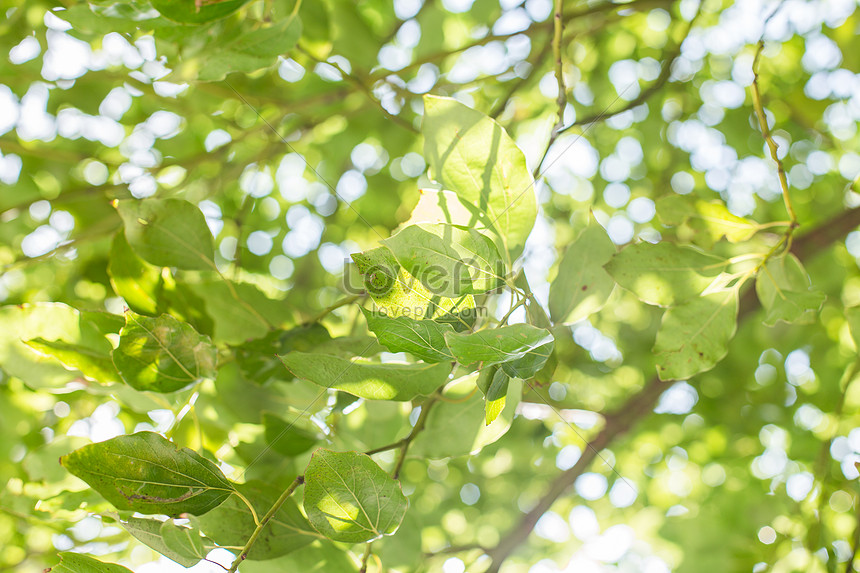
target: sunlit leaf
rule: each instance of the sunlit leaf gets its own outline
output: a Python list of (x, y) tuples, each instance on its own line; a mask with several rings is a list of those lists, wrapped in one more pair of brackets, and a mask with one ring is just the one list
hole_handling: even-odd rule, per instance
[(60, 554), (60, 563), (57, 565), (46, 570), (46, 572), (55, 573), (132, 573), (129, 569), (119, 565), (103, 562), (89, 556), (78, 553), (65, 552)]
[(428, 320), (416, 320), (404, 316), (393, 318), (377, 312), (373, 312), (362, 309), (370, 330), (375, 333), (381, 344), (393, 352), (408, 352), (428, 363), (448, 361), (453, 361), (454, 357), (448, 349), (445, 339), (445, 333), (455, 331), (451, 325)]
[(461, 364), (469, 364), (479, 362), (486, 364), (500, 364), (505, 373), (512, 377), (528, 379), (541, 369), (552, 351), (553, 345), (553, 336), (548, 330), (538, 328), (525, 324), (517, 324), (489, 330), (482, 330), (469, 334), (447, 333), (445, 337), (451, 352)]
[(369, 541), (384, 535), (391, 535), (396, 531), (405, 514), (408, 504), (398, 482), (393, 479), (368, 456), (352, 452), (335, 452), (320, 448), (314, 454), (305, 471), (304, 508), (310, 522), (320, 533), (333, 540), (354, 543)]

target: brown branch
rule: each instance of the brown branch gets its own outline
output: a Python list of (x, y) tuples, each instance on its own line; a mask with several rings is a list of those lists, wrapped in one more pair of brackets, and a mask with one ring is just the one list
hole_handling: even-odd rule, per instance
[[(574, 466), (558, 475), (535, 507), (523, 516), (517, 526), (501, 539), (498, 545), (486, 552), (493, 561), (485, 573), (498, 573), (503, 562), (522, 544), (526, 541), (541, 516), (550, 509), (554, 502), (570, 488), (579, 476), (583, 474), (601, 450), (652, 412), (659, 398), (675, 381), (662, 381), (655, 376), (643, 388), (616, 411), (607, 415), (604, 427), (586, 446), (580, 458)], [(860, 224), (860, 207), (842, 213), (820, 225), (794, 242), (792, 252), (802, 260), (808, 259), (841, 238)], [(759, 307), (754, 290), (750, 289), (742, 297), (738, 317), (739, 322), (751, 316)]]

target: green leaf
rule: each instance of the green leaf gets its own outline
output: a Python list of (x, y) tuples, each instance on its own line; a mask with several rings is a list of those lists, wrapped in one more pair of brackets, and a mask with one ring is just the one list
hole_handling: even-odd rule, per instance
[(484, 447), (499, 440), (510, 428), (522, 395), (522, 380), (514, 378), (510, 379), (504, 408), (497, 418), (490, 424), (486, 425), (486, 409), (485, 398), (474, 389), (480, 373), (475, 372), (452, 382), (445, 389), (445, 400), (435, 404), (428, 415), (424, 430), (416, 438), (409, 450), (409, 455), (435, 459), (457, 456), (477, 454)]
[(179, 552), (168, 546), (162, 527), (166, 527), (168, 523), (173, 525), (171, 520), (163, 522), (156, 519), (150, 519), (131, 517), (126, 520), (120, 520), (121, 525), (134, 537), (152, 549), (181, 565), (185, 567), (191, 567), (197, 564), (202, 557), (187, 555), (185, 547)]
[(589, 224), (566, 250), (559, 264), (557, 276), (550, 285), (549, 300), (550, 314), (554, 322), (577, 322), (602, 309), (614, 289), (615, 282), (604, 268), (616, 251), (604, 228), (591, 216)]
[(294, 48), (301, 34), (302, 26), (299, 18), (284, 20), (265, 28), (252, 28), (232, 41), (215, 47), (212, 53), (206, 55), (201, 66), (197, 79), (201, 81), (219, 81), (224, 79), (228, 73), (239, 72), (248, 73), (271, 66), (277, 62), (277, 58)]
[(533, 178), (527, 167), (524, 155), (500, 125), (483, 114), (452, 99), (427, 95), (424, 99), (425, 114), (422, 130), (425, 137), (425, 156), (431, 167), (432, 176), (446, 188), (457, 193), (464, 203), (472, 205), (485, 214), (483, 219), (488, 227), (497, 230), (503, 245), (514, 257), (520, 254), (536, 219), (537, 212)]
[(659, 199), (656, 203), (657, 214), (665, 225), (682, 227), (678, 231), (680, 239), (694, 241), (704, 247), (710, 247), (724, 236), (729, 242), (736, 243), (746, 241), (759, 230), (758, 224), (733, 214), (728, 209), (725, 204), (719, 201), (707, 201), (688, 196), (672, 195)]
[(399, 264), (391, 251), (385, 247), (380, 247), (360, 253), (355, 253), (351, 255), (362, 277), (365, 288), (380, 310), (390, 317), (406, 316), (417, 318), (443, 319), (447, 321), (457, 321), (469, 326), (466, 320), (458, 316), (462, 311), (475, 307), (474, 299), (470, 294), (456, 299), (432, 293), (416, 278), (411, 275)]
[(491, 424), (501, 413), (505, 405), (510, 378), (505, 372), (495, 366), (484, 367), (479, 376), (477, 382), (478, 387), (484, 395), (486, 404), (485, 409), (485, 421), (486, 425)]
[(844, 313), (849, 326), (849, 330), (856, 346), (860, 350), (860, 306), (855, 306), (853, 307), (848, 307), (844, 309)]
[(531, 378), (544, 364), (553, 350), (553, 336), (549, 331), (526, 324), (516, 324), (497, 328), (484, 330), (469, 334), (447, 333), (445, 337), (451, 352), (461, 364), (470, 364), (481, 361), (484, 365), (501, 364), (501, 368), (510, 376), (525, 379)]
[[(263, 529), (249, 553), (249, 560), (267, 560), (279, 557), (310, 544), (318, 535), (301, 513), (297, 505), (292, 499), (288, 499)], [(237, 496), (232, 496), (218, 507), (197, 519), (200, 528), (210, 539), (223, 546), (244, 546), (256, 528), (254, 518), (247, 505)], [(252, 481), (242, 484), (237, 484), (236, 488), (253, 506), (258, 516), (262, 517), (274, 504), (281, 492), (271, 484), (258, 481)]]
[(320, 439), (319, 433), (299, 426), (294, 422), (289, 423), (282, 418), (264, 411), (262, 418), (267, 443), (277, 452), (288, 457), (298, 456), (312, 448)]
[(117, 201), (117, 209), (125, 225), (125, 236), (130, 246), (141, 258), (154, 265), (164, 267), (175, 267), (188, 270), (215, 270), (213, 238), (203, 214), (195, 205), (181, 199), (145, 199)]
[(431, 293), (452, 298), (467, 294), (483, 293), (504, 286), (504, 264), (494, 243), (486, 236), (473, 229), (445, 224), (420, 224), (408, 226), (390, 238), (382, 241), (391, 251), (399, 262), (413, 277), (417, 277)]
[(397, 481), (393, 479), (368, 456), (352, 452), (335, 452), (320, 448), (313, 454), (305, 472), (304, 508), (310, 522), (320, 533), (335, 541), (358, 543), (370, 541), (384, 535), (391, 535), (396, 531), (406, 512), (408, 503)]
[[(106, 382), (110, 381), (110, 376), (105, 378), (102, 368), (106, 366), (99, 357), (109, 356), (112, 348), (107, 336), (118, 331), (116, 319), (120, 317), (98, 312), (80, 312), (62, 303), (37, 303), (0, 307), (0, 365), (5, 373), (18, 378), (33, 388), (58, 387), (79, 376), (78, 372), (68, 370), (79, 366), (85, 369), (81, 374)], [(87, 354), (76, 355), (76, 351)]]
[(140, 513), (175, 515), (182, 513), (200, 515), (215, 508), (234, 492), (233, 486), (215, 464), (189, 449), (180, 448), (158, 434), (150, 432), (139, 432), (88, 445), (62, 457), (59, 461), (69, 472), (85, 481), (118, 509), (136, 511)]
[(653, 244), (644, 242), (628, 246), (613, 256), (605, 268), (618, 284), (634, 292), (643, 302), (660, 306), (670, 306), (697, 296), (713, 281), (726, 266), (728, 261), (692, 248), (664, 242)]
[(126, 326), (122, 328), (118, 347), (112, 353), (113, 361), (123, 380), (130, 386), (140, 391), (171, 392), (176, 391), (204, 378), (214, 379), (216, 371), (217, 351), (207, 336), (200, 335), (190, 326), (167, 314), (154, 318), (137, 315), (129, 311), (126, 315)]
[(733, 289), (691, 299), (681, 305), (670, 308), (664, 313), (653, 351), (658, 357), (658, 375), (663, 380), (684, 380), (714, 367), (728, 352), (728, 344), (736, 332), (738, 307), (738, 293)]
[(185, 24), (200, 24), (226, 17), (245, 4), (249, 0), (220, 0), (216, 2), (203, 0), (166, 0), (152, 0), (152, 6), (161, 14), (168, 19)]
[(83, 554), (77, 553), (64, 552), (60, 554), (60, 563), (57, 565), (46, 570), (47, 573), (131, 573), (130, 570), (120, 565), (103, 562)]
[(148, 263), (136, 255), (128, 243), (123, 232), (118, 232), (114, 238), (109, 256), (108, 273), (115, 292), (120, 296), (133, 311), (143, 314), (156, 314), (158, 310), (157, 294), (162, 285), (161, 269)]
[(454, 332), (454, 328), (448, 324), (444, 324), (429, 320), (415, 320), (404, 316), (393, 318), (377, 312), (372, 312), (362, 308), (370, 330), (375, 333), (380, 343), (393, 352), (409, 352), (417, 358), (429, 363), (441, 362), (454, 360), (453, 356), (448, 349), (445, 339), (445, 333)]
[(793, 254), (789, 253), (775, 257), (771, 257), (759, 271), (756, 277), (756, 293), (766, 313), (764, 324), (772, 326), (781, 320), (787, 323), (810, 323), (825, 300), (824, 293), (811, 290), (811, 285), (809, 277), (799, 260)]
[(418, 364), (376, 363), (347, 359), (330, 355), (298, 352), (293, 352), (280, 356), (287, 369), (297, 378), (305, 379), (325, 388), (329, 388), (344, 391), (364, 399), (405, 401), (410, 400), (419, 395), (429, 395), (446, 381), (450, 370), (450, 364)]

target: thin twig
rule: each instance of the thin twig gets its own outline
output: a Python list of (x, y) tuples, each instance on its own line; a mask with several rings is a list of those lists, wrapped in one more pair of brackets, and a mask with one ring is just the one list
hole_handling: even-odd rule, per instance
[(361, 560), (361, 565), (359, 573), (367, 573), (368, 563), (372, 550), (372, 541), (366, 544), (365, 550)]
[(399, 447), (400, 450), (398, 458), (392, 473), (393, 479), (398, 479), (409, 448), (411, 444), (417, 436), (424, 428), (430, 411), (433, 405), (438, 401), (442, 393), (440, 388), (426, 400), (421, 406), (421, 410), (419, 417), (408, 436), (403, 440)]

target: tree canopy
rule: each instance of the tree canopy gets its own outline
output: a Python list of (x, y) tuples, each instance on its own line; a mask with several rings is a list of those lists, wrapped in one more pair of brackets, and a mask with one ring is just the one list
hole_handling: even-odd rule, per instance
[(105, 573), (161, 571), (535, 573), (569, 572), (852, 571), (860, 539), (860, 383), (860, 133), (860, 17), (855, 0), (726, 1), (722, 0), (69, 0), (6, 0), (0, 25), (0, 427), (0, 570)]

